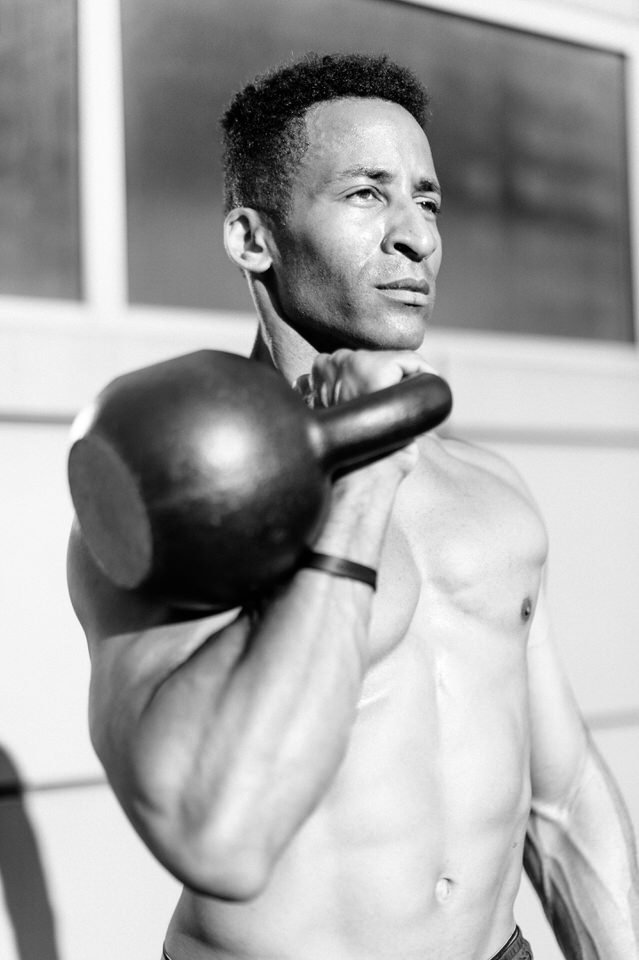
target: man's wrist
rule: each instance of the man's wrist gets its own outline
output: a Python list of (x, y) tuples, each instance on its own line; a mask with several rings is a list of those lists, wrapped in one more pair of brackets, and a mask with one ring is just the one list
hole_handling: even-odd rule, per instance
[(352, 561), (347, 558), (313, 551), (309, 549), (304, 553), (299, 568), (318, 570), (329, 575), (361, 582), (371, 587), (374, 592), (377, 587), (377, 571), (372, 567)]

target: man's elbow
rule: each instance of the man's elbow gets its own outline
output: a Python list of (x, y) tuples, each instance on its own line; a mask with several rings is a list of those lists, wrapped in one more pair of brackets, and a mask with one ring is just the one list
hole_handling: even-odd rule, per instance
[(275, 858), (261, 841), (257, 839), (252, 843), (245, 837), (228, 837), (209, 825), (205, 831), (183, 826), (178, 831), (174, 828), (160, 832), (156, 828), (153, 838), (148, 835), (143, 837), (159, 859), (180, 882), (197, 893), (207, 896), (230, 901), (249, 901), (258, 897), (268, 885), (275, 863)]
[(192, 799), (160, 791), (141, 790), (132, 788), (130, 780), (125, 791), (117, 791), (121, 803), (137, 832), (153, 855), (185, 886), (203, 895), (231, 901), (247, 901), (257, 898), (267, 886), (278, 856), (258, 817), (247, 823), (220, 810), (212, 797), (206, 806), (193, 804)]
[(213, 791), (205, 796), (201, 791), (185, 788), (183, 783), (175, 784), (175, 773), (165, 761), (155, 763), (148, 751), (144, 761), (139, 754), (134, 762), (112, 766), (110, 781), (124, 809), (136, 830), (153, 855), (184, 885), (201, 894), (226, 900), (243, 901), (255, 899), (267, 886), (280, 852), (262, 809), (247, 811), (240, 817), (236, 800), (227, 796), (228, 791)]

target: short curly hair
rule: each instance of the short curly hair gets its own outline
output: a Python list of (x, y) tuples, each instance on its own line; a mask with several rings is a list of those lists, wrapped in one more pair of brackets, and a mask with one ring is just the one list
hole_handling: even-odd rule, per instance
[(391, 61), (387, 55), (307, 53), (302, 59), (274, 68), (248, 84), (233, 97), (220, 121), (224, 139), (223, 157), (225, 213), (237, 206), (253, 207), (280, 223), (286, 218), (292, 177), (308, 146), (304, 117), (308, 109), (316, 103), (351, 97), (376, 98), (396, 103), (405, 108), (424, 129), (428, 120), (429, 96), (423, 85), (410, 70)]

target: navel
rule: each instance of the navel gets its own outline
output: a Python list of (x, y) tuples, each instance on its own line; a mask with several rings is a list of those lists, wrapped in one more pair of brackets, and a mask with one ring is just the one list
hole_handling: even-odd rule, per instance
[(532, 613), (532, 602), (530, 597), (526, 597), (523, 602), (521, 608), (520, 614), (523, 622), (527, 622), (530, 618)]
[(441, 903), (445, 902), (450, 896), (452, 885), (452, 881), (446, 877), (442, 877), (436, 882), (435, 893), (436, 899)]

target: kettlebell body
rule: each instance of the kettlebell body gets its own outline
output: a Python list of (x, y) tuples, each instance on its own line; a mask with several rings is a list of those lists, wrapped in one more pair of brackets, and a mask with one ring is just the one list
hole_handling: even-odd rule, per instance
[[(233, 354), (204, 350), (156, 364), (115, 379), (76, 420), (72, 432), (68, 469), (71, 494), (82, 532), (91, 553), (109, 578), (120, 587), (151, 591), (179, 605), (221, 610), (249, 602), (295, 569), (306, 546), (312, 543), (321, 528), (329, 502), (332, 474), (407, 443), (418, 432), (413, 421), (424, 405), (424, 391), (406, 390), (410, 381), (329, 410), (311, 411), (277, 372), (267, 366)], [(450, 390), (440, 378), (425, 374), (429, 381), (428, 424), (435, 425), (447, 416), (451, 405)]]

